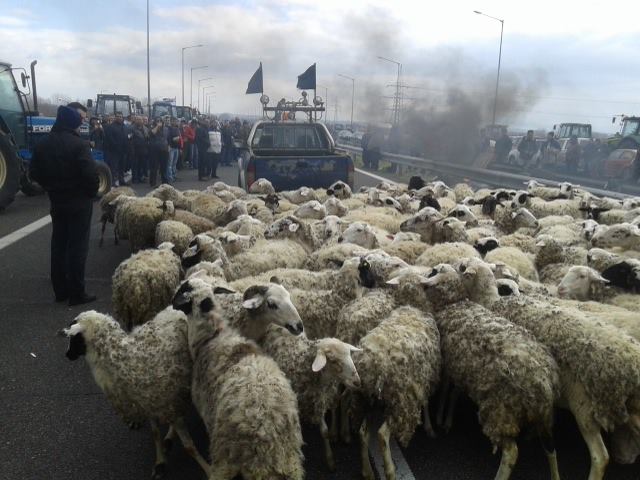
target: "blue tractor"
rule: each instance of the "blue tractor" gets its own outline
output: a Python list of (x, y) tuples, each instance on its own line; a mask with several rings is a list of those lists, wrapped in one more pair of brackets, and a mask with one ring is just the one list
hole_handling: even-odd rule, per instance
[[(14, 200), (16, 193), (20, 190), (26, 195), (31, 196), (44, 193), (42, 188), (29, 177), (29, 165), (34, 146), (49, 133), (56, 118), (39, 116), (37, 109), (37, 95), (35, 77), (36, 60), (31, 63), (31, 77), (22, 69), (12, 68), (10, 64), (0, 61), (0, 210), (4, 209)], [(99, 196), (104, 194), (111, 189), (111, 173), (109, 167), (104, 163), (102, 152), (93, 150), (92, 155), (96, 161), (100, 180)], [(18, 86), (13, 75), (13, 71), (19, 71), (23, 91)], [(89, 128), (86, 124), (81, 127), (81, 135), (88, 138)], [(27, 96), (32, 91), (33, 110), (30, 109)]]

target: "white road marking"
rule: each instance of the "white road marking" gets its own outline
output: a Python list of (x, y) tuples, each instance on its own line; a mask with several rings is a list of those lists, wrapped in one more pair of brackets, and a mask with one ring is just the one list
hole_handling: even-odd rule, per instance
[(355, 171), (362, 174), (369, 176), (380, 181), (388, 182), (394, 184), (398, 183), (394, 181), (384, 177), (371, 173), (367, 171), (356, 168)]
[(1, 238), (0, 239), (0, 251), (34, 232), (47, 225), (51, 222), (51, 216), (47, 215)]
[[(413, 474), (396, 441), (392, 438), (390, 441), (390, 448), (393, 460), (396, 467), (396, 480), (415, 480), (415, 476)], [(373, 457), (376, 470), (380, 479), (385, 479), (384, 464), (380, 450), (377, 435), (372, 435), (372, 438), (370, 442), (369, 453)]]

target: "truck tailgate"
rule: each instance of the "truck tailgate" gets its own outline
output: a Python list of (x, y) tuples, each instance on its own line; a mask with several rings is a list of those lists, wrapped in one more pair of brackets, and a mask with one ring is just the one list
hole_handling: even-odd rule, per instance
[(326, 188), (339, 179), (348, 183), (349, 170), (352, 164), (351, 160), (348, 156), (337, 155), (333, 156), (301, 157), (254, 157), (256, 174), (255, 178), (266, 178), (271, 182), (276, 190), (292, 190), (304, 186), (312, 188)]

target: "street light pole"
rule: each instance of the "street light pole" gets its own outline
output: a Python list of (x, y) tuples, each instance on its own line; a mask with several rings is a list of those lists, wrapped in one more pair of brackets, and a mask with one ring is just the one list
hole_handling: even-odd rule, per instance
[(203, 45), (199, 44), (198, 45), (194, 45), (185, 47), (182, 47), (181, 52), (182, 68), (181, 73), (182, 71), (182, 106), (184, 106), (184, 51), (187, 49), (203, 47)]
[[(198, 82), (198, 92), (197, 90), (198, 98), (198, 111), (200, 108), (200, 94), (201, 82), (204, 81), (211, 80), (215, 77), (206, 77), (208, 78), (199, 79)], [(204, 97), (203, 99), (203, 109), (204, 107)]]
[(353, 132), (353, 122), (354, 104), (355, 84), (355, 78), (342, 74), (338, 74), (338, 77), (339, 76), (352, 81), (352, 92), (351, 113), (351, 129)]
[(326, 89), (325, 90), (325, 96), (324, 100), (325, 114), (325, 121), (329, 120), (328, 119), (328, 110), (329, 112), (328, 103), (328, 88), (325, 86), (317, 84), (317, 87)]
[(400, 62), (381, 56), (377, 56), (378, 59), (392, 63), (397, 64), (397, 70), (396, 93), (394, 101), (394, 124), (399, 126), (400, 120), (400, 111), (402, 106), (401, 93), (401, 85), (400, 81), (402, 68), (402, 64)]
[[(206, 93), (206, 90), (209, 88), (215, 88), (215, 86), (214, 85), (211, 85), (203, 87), (203, 105), (204, 103), (204, 98), (207, 96), (215, 94), (215, 91), (210, 93)], [(204, 108), (204, 105), (203, 106)]]
[(492, 124), (495, 125), (496, 121), (496, 115), (498, 95), (499, 84), (501, 63), (501, 53), (502, 49), (503, 37), (504, 19), (497, 18), (486, 14), (476, 10), (474, 10), (474, 13), (496, 20), (501, 23), (501, 28), (499, 49), (499, 53), (497, 73), (495, 92), (494, 99), (493, 116), (493, 120)]
[(150, 121), (151, 116), (150, 93), (150, 56), (149, 51), (150, 53), (149, 36), (149, 0), (147, 0), (146, 5), (147, 36), (146, 40), (147, 40), (147, 90), (148, 95), (147, 100), (147, 115)]
[(192, 95), (193, 77), (193, 71), (196, 70), (201, 69), (205, 69), (209, 67), (207, 66), (199, 66), (197, 67), (193, 67), (191, 68), (190, 87), (190, 107), (193, 108), (192, 101)]

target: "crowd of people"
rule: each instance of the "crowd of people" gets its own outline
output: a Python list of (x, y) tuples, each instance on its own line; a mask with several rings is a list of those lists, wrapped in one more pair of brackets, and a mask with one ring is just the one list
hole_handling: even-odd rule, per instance
[(215, 117), (209, 119), (204, 117), (187, 121), (166, 116), (154, 119), (149, 123), (146, 116), (130, 116), (125, 120), (121, 113), (117, 112), (112, 116), (91, 118), (89, 137), (91, 148), (104, 152), (104, 159), (112, 173), (113, 186), (125, 185), (125, 172), (131, 170), (131, 183), (143, 183), (148, 181), (153, 188), (158, 182), (171, 184), (179, 180), (177, 175), (178, 171), (187, 168), (197, 169), (199, 180), (217, 179), (217, 165), (230, 165), (238, 158), (238, 149), (235, 142), (245, 142), (251, 129), (247, 121), (241, 122), (238, 118), (221, 122)]

